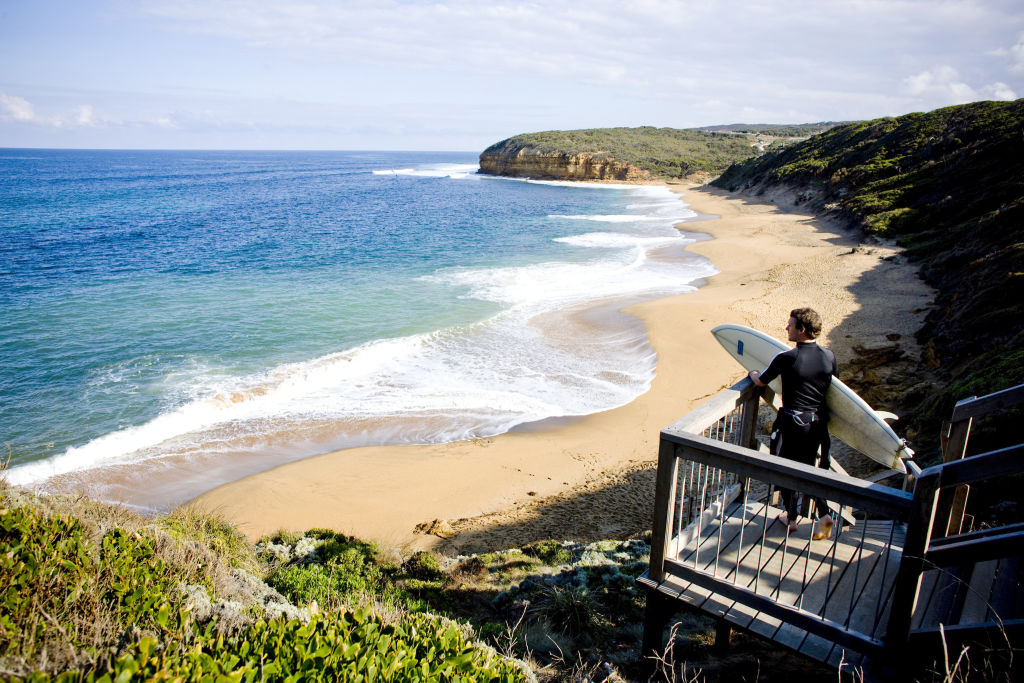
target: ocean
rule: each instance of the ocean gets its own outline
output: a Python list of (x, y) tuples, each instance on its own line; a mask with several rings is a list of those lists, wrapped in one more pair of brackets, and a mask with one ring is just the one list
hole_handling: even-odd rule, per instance
[(684, 247), (702, 236), (672, 227), (698, 216), (665, 187), (514, 180), (480, 175), (474, 153), (4, 150), (0, 152), (0, 438), (11, 447), (8, 482), (48, 489), (80, 488), (100, 498), (154, 510), (165, 510), (226, 481), (314, 454), (360, 445), (440, 443), (535, 428), (624, 405), (649, 389), (657, 360), (638, 321), (618, 311), (627, 303), (691, 291), (717, 270)]

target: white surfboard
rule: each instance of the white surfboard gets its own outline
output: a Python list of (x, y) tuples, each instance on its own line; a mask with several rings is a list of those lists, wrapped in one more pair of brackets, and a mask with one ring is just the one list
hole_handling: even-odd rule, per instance
[[(892, 414), (873, 410), (866, 402), (837, 378), (833, 378), (831, 385), (826, 395), (826, 403), (831, 415), (828, 426), (831, 434), (870, 458), (891, 469), (907, 472), (901, 458), (910, 457), (914, 454), (882, 418), (895, 418)], [(733, 324), (724, 324), (713, 328), (712, 332), (721, 345), (747, 370), (763, 371), (775, 355), (790, 349), (789, 345), (762, 332), (745, 326)], [(781, 380), (777, 378), (768, 384), (776, 394), (776, 408), (781, 400)]]

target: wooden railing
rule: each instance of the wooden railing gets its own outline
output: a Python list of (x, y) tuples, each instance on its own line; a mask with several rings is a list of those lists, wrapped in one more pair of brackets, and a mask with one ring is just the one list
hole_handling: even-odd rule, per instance
[[(643, 651), (660, 651), (663, 628), (674, 603), (684, 601), (733, 624), (772, 638), (823, 661), (849, 662), (851, 653), (863, 660), (898, 662), (910, 641), (926, 636), (920, 599), (923, 572), (971, 561), (1024, 556), (1024, 525), (932, 541), (940, 493), (957, 491), (974, 482), (1024, 470), (1023, 445), (921, 470), (908, 463), (909, 473), (896, 488), (768, 455), (756, 440), (759, 391), (745, 378), (668, 427), (661, 433), (650, 565), (640, 582), (650, 590)], [(824, 540), (813, 540), (809, 521), (792, 534), (773, 518), (778, 511), (775, 493), (781, 487), (830, 501), (846, 520)]]

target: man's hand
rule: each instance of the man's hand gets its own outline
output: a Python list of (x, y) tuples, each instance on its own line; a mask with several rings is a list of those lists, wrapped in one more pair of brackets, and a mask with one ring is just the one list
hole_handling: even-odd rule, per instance
[(748, 376), (755, 385), (755, 386), (762, 387), (766, 386), (766, 384), (762, 382), (759, 378), (759, 371), (749, 371)]

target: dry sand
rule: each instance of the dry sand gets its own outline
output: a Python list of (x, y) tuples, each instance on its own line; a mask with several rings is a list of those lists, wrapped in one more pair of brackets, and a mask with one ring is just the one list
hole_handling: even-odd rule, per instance
[[(383, 547), (436, 548), (448, 552), (503, 548), (545, 538), (584, 540), (638, 533), (650, 526), (654, 485), (653, 471), (660, 430), (707, 398), (741, 378), (743, 372), (713, 338), (709, 329), (724, 322), (745, 324), (782, 337), (789, 310), (806, 304), (818, 309), (826, 323), (824, 343), (835, 351), (841, 365), (853, 355), (853, 344), (873, 346), (897, 343), (911, 357), (918, 353), (911, 336), (920, 327), (932, 294), (892, 245), (867, 244), (838, 225), (799, 210), (784, 195), (756, 199), (731, 195), (707, 186), (674, 186), (693, 210), (720, 218), (680, 226), (712, 234), (714, 239), (693, 244), (688, 249), (708, 257), (721, 272), (694, 293), (638, 304), (625, 310), (643, 320), (659, 361), (651, 390), (625, 406), (550, 429), (433, 446), (367, 447), (334, 452), (289, 464), (219, 487), (193, 501), (235, 523), (251, 538), (278, 531), (326, 527), (379, 542)], [(444, 538), (415, 529), (436, 520)]]

